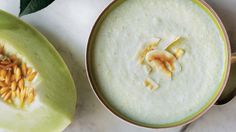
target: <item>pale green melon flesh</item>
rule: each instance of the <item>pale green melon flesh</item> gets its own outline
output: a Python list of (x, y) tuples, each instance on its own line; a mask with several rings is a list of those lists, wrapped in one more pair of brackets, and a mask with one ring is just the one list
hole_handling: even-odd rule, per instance
[(31, 105), (35, 106), (33, 107), (22, 109), (18, 109), (10, 106), (4, 103), (0, 99), (0, 118), (1, 116), (0, 124), (0, 128), (5, 131), (25, 131), (23, 132), (31, 131), (35, 132), (40, 131), (40, 132), (61, 131), (71, 122), (73, 115), (75, 111), (76, 99), (76, 91), (73, 80), (70, 74), (68, 69), (62, 59), (56, 51), (47, 40), (41, 34), (31, 27), (15, 17), (4, 12), (0, 10), (0, 42), (6, 46), (6, 48), (11, 47), (16, 51), (18, 56), (21, 56), (23, 60), (30, 63), (39, 74), (36, 82), (37, 86), (36, 90), (38, 101), (36, 101)]

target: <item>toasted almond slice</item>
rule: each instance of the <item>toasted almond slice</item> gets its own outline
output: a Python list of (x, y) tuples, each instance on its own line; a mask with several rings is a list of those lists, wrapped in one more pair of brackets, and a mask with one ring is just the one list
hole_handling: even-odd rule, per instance
[(164, 72), (168, 77), (172, 78), (173, 75), (171, 71), (165, 70)]
[(151, 51), (155, 49), (156, 46), (157, 48), (159, 41), (160, 43), (160, 39), (158, 37), (156, 40), (146, 44), (142, 50), (140, 52), (139, 50), (138, 57), (138, 62), (139, 64), (143, 64), (145, 59), (146, 54), (150, 51)]
[(150, 78), (148, 78), (144, 80), (144, 83), (145, 87), (149, 88), (149, 89), (154, 91), (155, 90), (159, 88), (159, 85), (154, 81)]
[(150, 40), (151, 41), (147, 43), (146, 46), (148, 50), (153, 50), (151, 49), (156, 48), (161, 40), (160, 38), (153, 38)]
[(170, 72), (174, 72), (175, 68), (176, 67), (172, 66), (174, 65), (167, 62), (165, 62), (165, 64), (167, 68)]
[(164, 50), (165, 51), (161, 50), (156, 50), (158, 49), (151, 51), (147, 53), (146, 58), (145, 56), (146, 61), (150, 63), (150, 60), (156, 59), (164, 61), (166, 60), (169, 61), (175, 61), (176, 59), (174, 55), (169, 52)]
[[(173, 67), (176, 60), (176, 59), (172, 54), (167, 51), (157, 50), (152, 50), (154, 51), (150, 51), (146, 56), (146, 58), (145, 58), (147, 63), (154, 68), (159, 69), (164, 72), (167, 76), (172, 77), (172, 72), (170, 71), (174, 69), (174, 67)], [(170, 70), (168, 66), (169, 64), (171, 67), (171, 68)], [(167, 63), (168, 65), (166, 65)]]
[(179, 48), (177, 49), (176, 50), (174, 54), (177, 59), (181, 58), (184, 54), (185, 53), (184, 49)]
[(35, 77), (37, 74), (37, 72), (35, 72), (31, 73), (31, 74), (27, 76), (27, 80), (30, 81), (32, 81)]
[(182, 38), (179, 36), (177, 37), (176, 37), (173, 39), (168, 43), (167, 44), (165, 48), (163, 49), (169, 51), (170, 51), (172, 47), (177, 43), (175, 42), (177, 42)]
[(152, 63), (153, 67), (156, 67), (156, 69), (159, 69), (167, 75), (167, 76), (172, 77), (172, 75), (171, 71), (169, 71), (168, 67), (164, 64), (166, 63), (159, 60), (156, 60)]

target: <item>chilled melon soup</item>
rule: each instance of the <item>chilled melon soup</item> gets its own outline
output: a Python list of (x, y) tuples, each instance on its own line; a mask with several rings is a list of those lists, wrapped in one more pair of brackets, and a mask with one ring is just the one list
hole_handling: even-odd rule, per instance
[[(93, 68), (92, 68), (95, 79), (103, 98), (108, 101), (108, 104), (124, 117), (127, 117), (135, 122), (151, 125), (162, 125), (180, 122), (204, 110), (204, 107), (208, 105), (212, 99), (217, 93), (221, 86), (225, 71), (227, 58), (226, 47), (218, 29), (212, 18), (195, 2), (190, 0), (128, 0), (122, 3), (111, 12), (103, 21), (97, 33), (95, 41), (92, 48), (93, 52), (92, 58)], [(150, 70), (145, 70), (145, 66), (152, 67), (151, 64), (146, 62), (145, 65), (137, 61), (137, 54), (150, 42), (156, 42), (156, 47), (145, 55), (144, 61), (148, 61), (147, 56), (155, 52), (158, 54), (163, 52), (163, 54), (173, 56), (177, 65), (175, 68), (180, 72), (171, 72), (168, 77), (162, 68), (154, 68)], [(183, 49), (185, 53), (181, 58), (177, 58), (170, 54), (177, 49)], [(167, 51), (168, 43), (177, 37), (181, 38), (177, 44)], [(148, 79), (156, 85), (156, 90), (151, 90), (143, 83)], [(156, 63), (157, 67), (162, 63)]]

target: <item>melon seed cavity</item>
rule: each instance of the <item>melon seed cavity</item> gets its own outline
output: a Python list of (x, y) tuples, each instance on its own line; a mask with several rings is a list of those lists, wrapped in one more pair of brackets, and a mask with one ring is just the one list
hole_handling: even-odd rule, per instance
[(23, 108), (25, 104), (25, 103), (30, 104), (34, 101), (36, 95), (34, 87), (32, 86), (32, 82), (35, 78), (37, 76), (37, 72), (32, 70), (32, 68), (27, 66), (27, 64), (21, 61), (16, 55), (12, 55), (6, 54), (4, 47), (5, 46), (0, 46), (0, 96), (2, 100), (6, 103), (14, 105), (18, 107)]

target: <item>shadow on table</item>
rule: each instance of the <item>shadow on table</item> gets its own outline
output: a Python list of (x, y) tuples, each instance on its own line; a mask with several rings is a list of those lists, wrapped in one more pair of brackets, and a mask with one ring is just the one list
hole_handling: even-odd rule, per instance
[[(235, 16), (236, 10), (231, 10), (233, 9), (228, 7), (230, 6), (231, 8), (231, 5), (235, 5), (236, 3), (236, 2), (230, 1), (231, 2), (227, 1), (230, 3), (233, 3), (230, 5), (225, 4), (227, 3), (226, 1), (220, 1), (210, 0), (206, 0), (207, 3), (212, 6), (212, 7), (217, 13), (221, 19), (224, 24), (224, 26), (225, 26), (229, 36), (231, 44), (232, 50), (234, 52), (236, 52), (236, 23), (235, 25), (236, 21), (236, 14)], [(226, 3), (224, 4), (222, 3)]]

